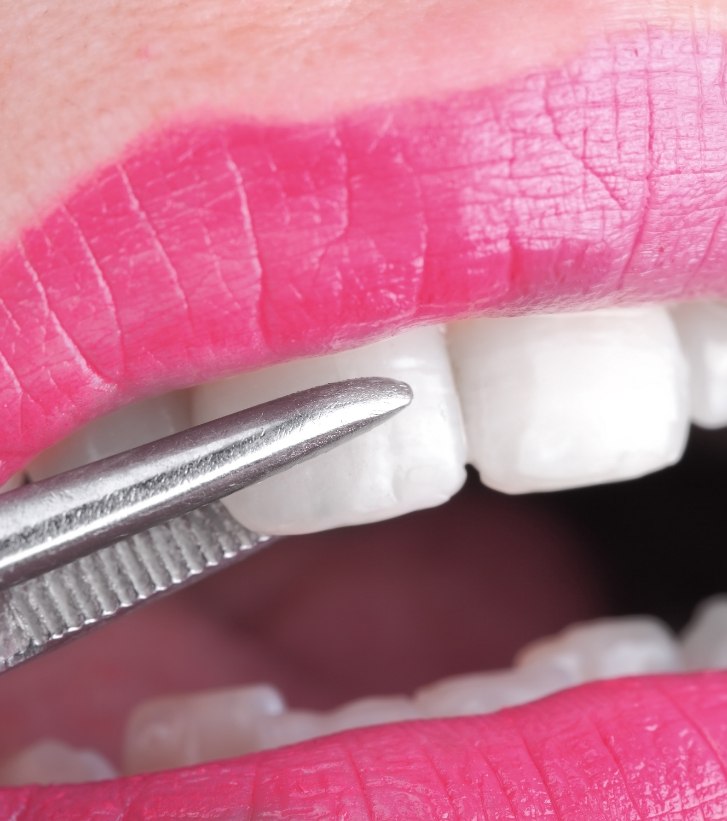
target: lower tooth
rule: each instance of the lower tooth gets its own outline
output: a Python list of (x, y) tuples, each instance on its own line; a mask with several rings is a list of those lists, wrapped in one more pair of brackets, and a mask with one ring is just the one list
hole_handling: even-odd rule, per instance
[(522, 670), (514, 669), (466, 675), (443, 680), (423, 688), (416, 693), (414, 701), (425, 717), (436, 717), (482, 714), (529, 702), (570, 686), (573, 682), (567, 672), (554, 668)]
[(570, 627), (557, 636), (537, 641), (522, 650), (515, 661), (520, 669), (556, 669), (567, 675), (573, 685), (593, 680), (624, 676), (676, 671), (682, 668), (681, 651), (678, 642), (666, 625), (656, 618), (646, 617), (604, 619)]
[(40, 455), (27, 467), (30, 478), (36, 481), (149, 442), (184, 429), (190, 426), (187, 393), (181, 391), (140, 401), (97, 419)]
[(727, 305), (716, 302), (704, 303), (686, 303), (675, 306), (672, 310), (675, 321), (690, 368), (691, 396), (691, 417), (696, 424), (706, 428), (714, 428), (727, 425)]
[(324, 357), (297, 361), (200, 387), (193, 391), (193, 421), (205, 421), (297, 390), (340, 379), (373, 375), (393, 377), (409, 382), (414, 390), (413, 404), (405, 412), (362, 437), (226, 499), (227, 507), (247, 526), (262, 532), (283, 534), (302, 533), (383, 519), (443, 503), (459, 489), (465, 478), (465, 449), (458, 402), (456, 397), (444, 337), (440, 328), (420, 328), (369, 346)]
[(410, 698), (403, 696), (389, 696), (387, 697), (373, 697), (357, 700), (341, 707), (327, 714), (324, 719), (325, 732), (331, 733), (378, 724), (421, 718), (422, 714)]
[(328, 712), (300, 710), (286, 711), (281, 695), (269, 686), (248, 687), (158, 700), (141, 705), (130, 718), (126, 731), (125, 772), (133, 773), (180, 766), (278, 747), (357, 727), (413, 719), (488, 713), (506, 707), (522, 704), (588, 681), (622, 676), (672, 672), (707, 666), (727, 667), (727, 596), (717, 597), (703, 605), (685, 632), (682, 645), (659, 619), (646, 617), (604, 619), (570, 627), (558, 635), (534, 642), (520, 653), (513, 669), (452, 677), (419, 689), (413, 697), (397, 696), (361, 699)]
[(704, 601), (697, 609), (691, 621), (682, 634), (684, 665), (687, 670), (694, 670), (714, 668), (727, 669), (727, 595), (719, 595)]
[(385, 723), (421, 718), (422, 714), (407, 696), (390, 696), (388, 697), (374, 697), (357, 700), (328, 712), (296, 710), (285, 713), (261, 724), (259, 737), (260, 749), (269, 749), (351, 729)]
[(180, 766), (191, 765), (219, 758), (244, 754), (261, 748), (259, 725), (262, 720), (283, 714), (285, 709), (283, 698), (275, 688), (267, 685), (259, 685), (152, 700), (140, 705), (132, 714), (127, 724), (123, 760), (126, 773), (145, 772)]
[(677, 462), (684, 450), (688, 429), (687, 371), (674, 326), (666, 309), (660, 306), (517, 318), (473, 320), (449, 326), (450, 347), (464, 416), (470, 458), (485, 484), (510, 493), (563, 489), (637, 477)]
[(0, 766), (0, 785), (5, 787), (29, 784), (79, 783), (115, 778), (118, 774), (109, 762), (99, 753), (92, 750), (76, 749), (56, 740), (47, 739), (36, 743), (4, 762)]

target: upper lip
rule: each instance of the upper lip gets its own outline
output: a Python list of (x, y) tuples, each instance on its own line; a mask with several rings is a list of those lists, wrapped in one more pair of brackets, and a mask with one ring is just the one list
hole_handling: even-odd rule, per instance
[(724, 106), (720, 83), (710, 82), (711, 65), (723, 53), (720, 35), (703, 35), (695, 56), (692, 35), (652, 32), (603, 41), (566, 68), (534, 74), (505, 86), (364, 110), (321, 123), (277, 126), (216, 121), (172, 126), (137, 144), (117, 162), (97, 172), (4, 253), (0, 266), (4, 321), (0, 347), (6, 373), (0, 421), (6, 434), (0, 456), (0, 480), (35, 453), (92, 416), (147, 392), (173, 388), (277, 360), (331, 350), (415, 323), (479, 313), (569, 308), (638, 299), (663, 299), (722, 293), (724, 185), (710, 157), (722, 155)]
[[(703, 35), (696, 55), (693, 35), (653, 31), (606, 40), (565, 68), (535, 74), (498, 88), (375, 108), (316, 124), (274, 126), (224, 121), (172, 125), (133, 146), (120, 161), (96, 172), (5, 251), (0, 261), (0, 360), (5, 367), (0, 417), (4, 433), (0, 479), (23, 465), (31, 455), (99, 412), (141, 395), (290, 357), (331, 350), (411, 324), (479, 313), (582, 307), (632, 299), (663, 299), (722, 294), (724, 183), (710, 158), (722, 154), (725, 113), (721, 82), (710, 82), (712, 57), (721, 58), (724, 43), (719, 35)], [(613, 750), (620, 743), (603, 724), (595, 724), (602, 748), (593, 760), (585, 748), (580, 764), (621, 783), (612, 800), (632, 803), (640, 813), (670, 812), (675, 802), (723, 801), (723, 756), (724, 676), (625, 682), (573, 696), (608, 713), (635, 698), (652, 721), (621, 726), (658, 776), (688, 747), (689, 779), (673, 769), (673, 791), (653, 803), (631, 791), (641, 764)], [(458, 774), (438, 772), (440, 744), (453, 746), (448, 725), (421, 730), (386, 730), (381, 739), (401, 733), (420, 747), (436, 742), (427, 764), (451, 805), (471, 797), (451, 794), (450, 785), (494, 785), (512, 804), (518, 798), (488, 754), (477, 765), (462, 761)], [(267, 789), (265, 766), (295, 774), (299, 754), (319, 762), (323, 788), (333, 749), (339, 761), (355, 756), (353, 773), (365, 768), (365, 749), (340, 739), (254, 760), (264, 776), (215, 764), (203, 771), (218, 790), (220, 778)], [(524, 741), (544, 805), (556, 806), (586, 786), (539, 770), (537, 750)], [(475, 730), (467, 749), (487, 750), (487, 733), (521, 732), (517, 715), (461, 723), (462, 734)], [(145, 780), (123, 787), (126, 806), (144, 800)], [(23, 798), (0, 794), (11, 816)], [(565, 701), (555, 700), (548, 709), (566, 719)], [(367, 796), (369, 814), (379, 799), (375, 791)], [(168, 777), (157, 777), (154, 790), (169, 784)], [(516, 755), (508, 764), (523, 775)], [(542, 705), (526, 714), (538, 720)]]

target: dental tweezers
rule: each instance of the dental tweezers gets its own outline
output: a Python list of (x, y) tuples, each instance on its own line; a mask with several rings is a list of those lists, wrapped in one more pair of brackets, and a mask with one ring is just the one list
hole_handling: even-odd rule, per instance
[(274, 542), (275, 537), (254, 533), (235, 521), (219, 499), (326, 450), (391, 417), (411, 402), (412, 391), (404, 382), (374, 377), (349, 380), (307, 390), (207, 423), (34, 484), (30, 484), (0, 497), (0, 674), (149, 601), (182, 588)]

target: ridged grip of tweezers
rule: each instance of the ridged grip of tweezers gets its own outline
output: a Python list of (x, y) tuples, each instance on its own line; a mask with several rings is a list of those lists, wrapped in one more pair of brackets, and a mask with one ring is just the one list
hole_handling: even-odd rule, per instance
[(275, 539), (253, 533), (234, 520), (220, 502), (215, 502), (133, 536), (0, 593), (0, 674), (53, 646), (80, 635), (119, 613), (183, 587), (211, 568), (223, 568)]

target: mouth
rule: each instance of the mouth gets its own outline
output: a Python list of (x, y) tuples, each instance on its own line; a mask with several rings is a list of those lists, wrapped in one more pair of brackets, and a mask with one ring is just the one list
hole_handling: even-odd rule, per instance
[[(680, 461), (692, 421), (709, 428), (727, 424), (725, 291), (724, 37), (651, 29), (604, 38), (563, 66), (477, 90), (358, 109), (327, 121), (298, 123), (243, 122), (200, 114), (145, 137), (78, 186), (1, 253), (1, 482), (26, 473), (32, 480), (257, 402), (334, 379), (368, 375), (393, 376), (413, 384), (412, 409), (366, 437), (228, 499), (229, 510), (252, 529), (295, 536), (263, 555), (0, 680), (3, 726), (0, 806), (7, 817), (109, 818), (284, 817), (420, 818), (717, 816), (727, 796), (727, 674), (721, 672), (727, 610), (720, 599), (703, 608), (680, 638), (656, 617), (597, 621), (530, 644), (573, 623), (616, 611), (599, 556), (583, 549), (583, 521), (563, 514), (603, 493), (602, 511), (624, 496), (590, 487), (645, 476)], [(606, 525), (592, 540), (613, 547)], [(679, 508), (687, 490), (662, 498)], [(685, 614), (661, 613), (675, 627)]]

